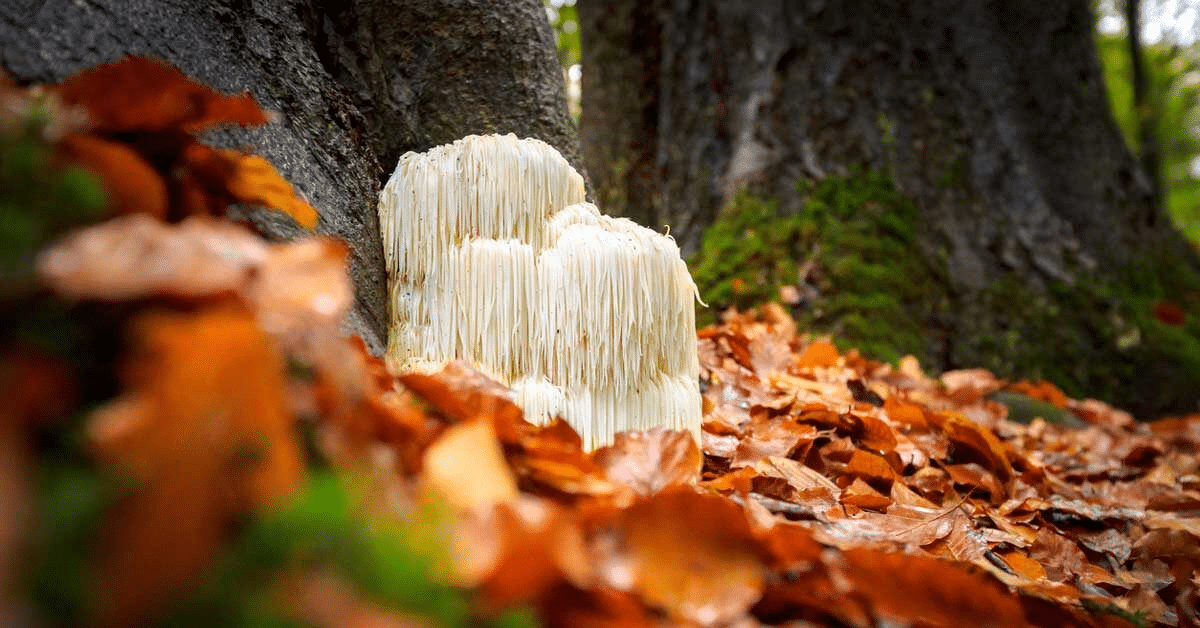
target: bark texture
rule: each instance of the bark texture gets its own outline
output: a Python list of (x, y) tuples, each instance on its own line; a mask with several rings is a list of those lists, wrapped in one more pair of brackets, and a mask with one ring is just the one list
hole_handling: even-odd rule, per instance
[[(1087, 0), (986, 2), (671, 0), (579, 1), (583, 42), (584, 106), (581, 129), (586, 164), (604, 208), (650, 225), (668, 224), (686, 254), (697, 252), (704, 232), (739, 188), (780, 200), (785, 211), (798, 212), (807, 199), (799, 181), (818, 181), (864, 164), (881, 168), (922, 211), (922, 236), (913, 253), (935, 261), (947, 272), (936, 280), (948, 298), (931, 326), (927, 356), (935, 369), (989, 364), (978, 353), (978, 336), (1010, 333), (1020, 315), (980, 311), (973, 298), (1009, 279), (1037, 288), (1072, 284), (1090, 273), (1106, 273), (1156, 251), (1196, 268), (1168, 221), (1152, 201), (1153, 187), (1125, 146), (1108, 108)], [(1174, 391), (1168, 401), (1140, 404), (1127, 389), (1118, 400), (1148, 411), (1195, 408), (1198, 393)], [(1000, 371), (1021, 371), (1011, 358)], [(1021, 338), (1019, 342), (1044, 343), (1049, 339)]]
[[(354, 0), (215, 0), (211, 3), (176, 0), (0, 0), (0, 61), (19, 81), (56, 83), (85, 68), (129, 54), (149, 54), (169, 61), (221, 90), (252, 93), (264, 107), (282, 114), (282, 122), (261, 128), (235, 129), (214, 135), (215, 143), (251, 148), (267, 157), (321, 213), (318, 231), (339, 236), (349, 243), (358, 303), (346, 325), (377, 353), (385, 346), (386, 280), (376, 217), (377, 193), (403, 151), (427, 149), (472, 133), (514, 133), (547, 141), (577, 163), (577, 139), (566, 109), (562, 78), (544, 9), (538, 0), (497, 3), (486, 0)], [(287, 223), (265, 213), (254, 216), (271, 235), (286, 239), (296, 235)]]

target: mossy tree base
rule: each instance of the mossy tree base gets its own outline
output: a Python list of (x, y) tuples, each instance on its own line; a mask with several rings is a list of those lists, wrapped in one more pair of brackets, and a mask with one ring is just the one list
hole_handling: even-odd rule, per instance
[(1200, 311), (1200, 275), (1183, 259), (1149, 253), (1137, 263), (1110, 272), (1078, 271), (1072, 284), (1061, 281), (1038, 283), (1013, 274), (974, 290), (953, 286), (945, 257), (921, 237), (927, 231), (921, 211), (880, 170), (854, 168), (850, 177), (831, 176), (816, 184), (803, 183), (806, 201), (798, 214), (782, 212), (779, 201), (739, 191), (707, 233), (700, 252), (692, 260), (692, 271), (706, 301), (714, 307), (700, 315), (710, 319), (720, 307), (751, 307), (787, 293), (798, 323), (814, 332), (831, 334), (840, 345), (857, 347), (868, 357), (890, 361), (911, 353), (932, 371), (981, 366), (1009, 378), (1048, 379), (1075, 397), (1094, 397), (1113, 402), (1144, 418), (1196, 410), (1200, 395), (1200, 317), (1188, 313)]

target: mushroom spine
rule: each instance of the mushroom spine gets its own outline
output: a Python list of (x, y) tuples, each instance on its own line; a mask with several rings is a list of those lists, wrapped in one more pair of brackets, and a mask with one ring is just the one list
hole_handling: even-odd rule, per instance
[(535, 424), (559, 414), (576, 428), (588, 449), (607, 443), (616, 432), (660, 426), (691, 431), (698, 441), (701, 413), (694, 317), (695, 286), (674, 240), (623, 218), (606, 217), (584, 199), (584, 182), (555, 149), (538, 140), (492, 135), (472, 136), (424, 152), (404, 154), (382, 192), (378, 207), (390, 291), (388, 364), (395, 371), (432, 371), (451, 360), (464, 359), (513, 388), (515, 400)]

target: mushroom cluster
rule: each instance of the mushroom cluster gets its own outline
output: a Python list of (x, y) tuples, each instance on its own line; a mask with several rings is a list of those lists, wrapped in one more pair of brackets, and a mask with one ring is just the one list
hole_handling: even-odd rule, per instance
[(490, 135), (470, 136), (424, 153), (404, 154), (382, 193), (378, 207), (390, 289), (388, 365), (396, 372), (433, 371), (452, 360), (463, 359), (511, 387), (528, 420), (540, 424), (557, 414), (578, 431), (588, 449), (607, 443), (616, 432), (657, 426), (691, 431), (698, 440), (701, 413), (694, 319), (695, 286), (673, 239), (624, 219), (606, 216), (584, 200), (584, 181), (555, 149), (539, 140)]

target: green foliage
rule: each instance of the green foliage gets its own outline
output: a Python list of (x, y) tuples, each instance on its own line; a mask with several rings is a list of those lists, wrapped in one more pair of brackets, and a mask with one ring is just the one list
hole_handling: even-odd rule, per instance
[(561, 66), (565, 69), (581, 63), (581, 41), (578, 15), (574, 0), (546, 0), (545, 4), (553, 31), (554, 30), (558, 54)]
[[(1200, 125), (1200, 46), (1182, 47), (1161, 43), (1143, 47), (1143, 53), (1148, 79), (1149, 99), (1154, 110), (1157, 137), (1161, 158), (1166, 211), (1185, 235), (1194, 242), (1200, 242), (1200, 181), (1193, 173), (1192, 163), (1200, 157), (1200, 136), (1196, 133)], [(1112, 110), (1131, 150), (1138, 152), (1138, 118), (1134, 111), (1128, 43), (1125, 37), (1099, 34), (1096, 39), (1104, 69), (1104, 74)]]
[(37, 533), (34, 539), (30, 580), (28, 584), (31, 598), (43, 615), (41, 619), (48, 625), (78, 625), (89, 613), (92, 592), (96, 590), (95, 574), (91, 568), (87, 548), (92, 546), (104, 516), (120, 491), (119, 482), (100, 475), (84, 461), (82, 454), (66, 456), (61, 453), (56, 458), (42, 462), (37, 480), (33, 519)]
[(519, 609), (485, 620), (471, 615), (469, 593), (438, 582), (433, 575), (444, 538), (431, 538), (411, 525), (394, 522), (367, 523), (344, 479), (330, 472), (315, 472), (306, 490), (288, 506), (251, 522), (219, 563), (209, 580), (170, 613), (159, 625), (171, 628), (219, 626), (254, 628), (299, 625), (283, 615), (270, 603), (273, 576), (291, 570), (317, 570), (339, 574), (363, 596), (382, 606), (416, 616), (442, 627), (479, 626), (530, 628), (536, 624), (528, 612)]
[(36, 250), (50, 238), (69, 227), (94, 220), (106, 202), (102, 184), (89, 172), (79, 167), (63, 167), (55, 163), (53, 151), (46, 138), (55, 114), (48, 102), (34, 100), (25, 119), (12, 120), (8, 128), (0, 129), (0, 293), (8, 294), (26, 284), (32, 271), (33, 257)]
[(897, 189), (885, 172), (872, 168), (854, 168), (848, 176), (832, 176), (814, 184), (801, 183), (806, 189), (806, 202), (797, 215), (782, 214), (778, 202), (739, 192), (707, 232), (700, 251), (692, 261), (693, 275), (705, 300), (715, 307), (730, 305), (744, 308), (776, 298), (782, 286), (798, 284), (815, 297), (797, 310), (797, 319), (805, 328), (833, 333), (837, 341), (878, 359), (892, 360), (909, 353), (924, 357), (927, 352), (922, 332), (938, 306), (942, 270), (929, 264), (916, 249), (921, 218), (919, 209)]

